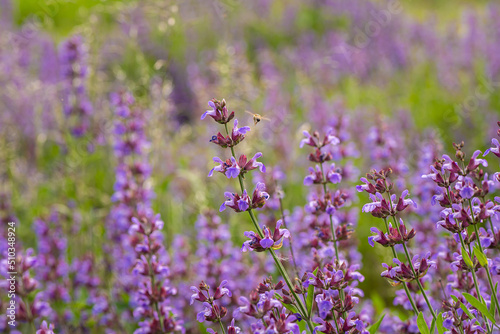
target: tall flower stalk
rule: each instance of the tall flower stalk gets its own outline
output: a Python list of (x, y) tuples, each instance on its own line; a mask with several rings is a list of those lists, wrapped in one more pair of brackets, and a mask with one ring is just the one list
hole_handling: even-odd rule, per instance
[(68, 121), (71, 132), (73, 136), (78, 137), (85, 135), (89, 128), (90, 124), (90, 116), (92, 112), (92, 106), (88, 97), (86, 86), (88, 76), (87, 53), (87, 46), (80, 35), (74, 35), (61, 44), (59, 55), (62, 73), (63, 111)]
[[(403, 287), (415, 313), (417, 314), (418, 310), (407, 285), (408, 282), (416, 281), (420, 291), (424, 298), (434, 320), (437, 321), (437, 316), (424, 288), (420, 280), (427, 272), (430, 267), (435, 265), (434, 261), (429, 260), (430, 253), (411, 257), (407, 247), (408, 242), (415, 237), (416, 233), (414, 229), (408, 230), (405, 223), (401, 218), (398, 223), (396, 218), (398, 214), (402, 212), (411, 205), (416, 207), (416, 203), (408, 197), (409, 193), (406, 189), (399, 198), (393, 193), (394, 185), (388, 180), (388, 176), (393, 171), (390, 168), (379, 171), (374, 170), (361, 180), (365, 184), (356, 186), (359, 192), (365, 191), (370, 194), (371, 203), (366, 204), (362, 207), (364, 212), (369, 212), (375, 217), (383, 219), (387, 234), (374, 227), (370, 230), (376, 235), (369, 238), (369, 243), (373, 246), (375, 241), (385, 247), (391, 247), (394, 258), (395, 266), (384, 264), (382, 265), (388, 269), (381, 274), (393, 285), (399, 285), (403, 282)], [(395, 245), (402, 245), (406, 259), (406, 264), (401, 262), (395, 249)], [(387, 221), (389, 217), (393, 220), (394, 225)]]
[(269, 228), (261, 229), (253, 210), (262, 207), (270, 196), (264, 191), (266, 186), (262, 183), (258, 183), (250, 199), (244, 185), (244, 174), (249, 171), (258, 168), (265, 170), (262, 164), (256, 161), (257, 156), (250, 160), (244, 155), (240, 156), (237, 161), (234, 147), (244, 139), (246, 134), (251, 129), (247, 127), (238, 128), (238, 121), (234, 119), (234, 127), (230, 133), (227, 125), (235, 116), (234, 112), (228, 112), (225, 100), (219, 101), (214, 99), (209, 102), (209, 106), (213, 109), (206, 111), (202, 116), (202, 120), (207, 116), (212, 117), (215, 121), (223, 125), (225, 130), (225, 136), (220, 133), (212, 137), (210, 141), (224, 148), (229, 147), (232, 155), (231, 158), (224, 161), (218, 158), (213, 160), (220, 164), (217, 168), (218, 171), (223, 173), (229, 178), (238, 178), (241, 194), (225, 193), (227, 199), (221, 206), (221, 211), (228, 207), (237, 212), (247, 211), (257, 233), (253, 232), (247, 232), (244, 234), (252, 240), (245, 243), (244, 249), (269, 252), (273, 259), (279, 272), (283, 278), (288, 287), (300, 314), (301, 318), (305, 320), (311, 332), (313, 331), (314, 327), (309, 317), (309, 313), (304, 302), (295, 291), (294, 286), (286, 270), (276, 254), (275, 250), (281, 248), (283, 242), (283, 238), (288, 236), (289, 232), (278, 227), (274, 231), (272, 237)]

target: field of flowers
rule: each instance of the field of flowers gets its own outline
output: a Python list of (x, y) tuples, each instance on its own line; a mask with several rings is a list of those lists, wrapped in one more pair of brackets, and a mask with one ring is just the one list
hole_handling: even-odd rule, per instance
[(0, 0), (0, 332), (29, 334), (146, 333), (290, 334), (343, 333), (500, 333), (500, 166), (500, 5), (494, 1), (324, 0), (132, 0), (128, 1), (70, 0)]

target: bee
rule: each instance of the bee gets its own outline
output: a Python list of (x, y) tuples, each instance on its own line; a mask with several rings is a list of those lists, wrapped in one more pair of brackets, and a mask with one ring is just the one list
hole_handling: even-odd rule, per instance
[(270, 119), (259, 114), (251, 113), (253, 112), (247, 111), (245, 109), (245, 112), (253, 116), (254, 125), (255, 125), (261, 121), (264, 120), (270, 121)]

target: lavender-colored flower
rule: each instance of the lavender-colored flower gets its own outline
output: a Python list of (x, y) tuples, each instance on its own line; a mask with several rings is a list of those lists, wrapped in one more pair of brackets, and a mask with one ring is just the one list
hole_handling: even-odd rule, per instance
[(269, 197), (269, 194), (265, 190), (265, 184), (260, 182), (256, 184), (251, 200), (245, 189), (241, 195), (229, 192), (225, 192), (224, 194), (227, 199), (220, 207), (219, 211), (224, 211), (228, 207), (232, 208), (236, 212), (241, 212), (246, 211), (251, 208), (254, 209), (263, 207), (266, 201)]
[[(241, 329), (240, 328), (235, 326), (235, 320), (234, 317), (231, 321), (230, 325), (227, 328), (227, 334), (237, 334), (241, 333)], [(208, 328), (207, 331), (208, 333), (213, 334), (218, 334), (218, 332), (210, 328)]]
[(221, 124), (225, 124), (234, 118), (234, 111), (229, 113), (227, 109), (225, 100), (220, 101), (213, 99), (208, 102), (208, 106), (212, 108), (212, 110), (208, 110), (200, 116), (202, 120), (207, 116), (211, 117), (217, 122)]
[(55, 334), (54, 329), (54, 325), (52, 324), (48, 325), (46, 321), (44, 320), (41, 325), (40, 329), (38, 330), (37, 330), (36, 334)]
[(474, 184), (471, 178), (469, 177), (465, 177), (463, 181), (464, 182), (457, 182), (456, 186), (458, 190), (459, 188), (460, 190), (460, 196), (463, 198), (467, 199), (471, 199), (472, 198), (474, 194), (474, 190), (473, 188)]
[(219, 163), (219, 166), (214, 167), (208, 174), (209, 177), (213, 176), (214, 171), (220, 172), (224, 174), (229, 178), (236, 178), (240, 175), (243, 175), (247, 172), (259, 168), (263, 173), (267, 170), (262, 162), (255, 161), (263, 155), (259, 152), (254, 155), (255, 156), (251, 159), (249, 161), (245, 155), (241, 155), (238, 161), (233, 157), (224, 161), (217, 157), (213, 157), (213, 161)]
[(484, 159), (477, 159), (477, 158), (481, 153), (481, 151), (477, 150), (476, 150), (472, 156), (466, 169), (469, 171), (473, 171), (481, 165), (482, 165), (485, 167), (489, 166), (488, 165), (488, 162)]
[(493, 138), (491, 143), (492, 147), (488, 149), (484, 152), (483, 156), (485, 156), (491, 152), (500, 158), (500, 144), (498, 140), (499, 139)]
[(272, 235), (268, 227), (264, 225), (263, 229), (264, 237), (260, 237), (259, 235), (252, 231), (248, 231), (244, 233), (246, 237), (251, 238), (243, 244), (242, 249), (243, 252), (252, 251), (262, 252), (270, 248), (275, 249), (279, 249), (282, 247), (284, 239), (290, 237), (290, 232), (286, 229), (282, 229), (280, 228), (283, 224), (282, 220), (279, 220), (276, 224), (276, 226)]
[(308, 145), (313, 147), (320, 148), (324, 147), (327, 145), (337, 145), (341, 142), (340, 141), (337, 137), (333, 135), (333, 131), (331, 129), (330, 131), (326, 133), (323, 139), (324, 140), (320, 140), (320, 136), (318, 132), (314, 132), (312, 136), (308, 131), (303, 131), (303, 135), (306, 137), (300, 142), (300, 145), (301, 149), (304, 145)]
[(237, 119), (235, 119), (233, 128), (230, 135), (224, 137), (220, 132), (216, 135), (212, 136), (210, 142), (211, 142), (224, 148), (233, 147), (240, 143), (245, 137), (247, 132), (251, 131), (250, 127), (246, 126), (239, 128)]

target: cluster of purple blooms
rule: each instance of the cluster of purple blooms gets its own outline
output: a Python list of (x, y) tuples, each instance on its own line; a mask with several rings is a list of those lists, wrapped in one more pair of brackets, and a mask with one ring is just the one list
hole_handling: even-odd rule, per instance
[[(409, 332), (420, 331), (448, 331), (452, 333), (491, 333), (497, 330), (496, 314), (498, 309), (498, 295), (495, 284), (498, 280), (497, 266), (498, 260), (494, 253), (497, 229), (493, 226), (498, 220), (498, 197), (491, 201), (486, 197), (496, 187), (497, 175), (490, 177), (482, 168), (488, 166), (488, 162), (480, 157), (481, 151), (475, 151), (469, 159), (463, 149), (464, 143), (454, 144), (455, 160), (447, 155), (435, 159), (430, 168), (430, 172), (421, 176), (422, 179), (433, 182), (434, 186), (425, 198), (430, 204), (441, 207), (437, 212), (432, 212), (429, 206), (426, 210), (429, 217), (433, 217), (438, 233), (443, 230), (450, 232), (449, 236), (442, 235), (442, 241), (425, 250), (417, 244), (411, 245), (413, 239), (418, 238), (418, 233), (425, 233), (425, 229), (409, 229), (401, 216), (406, 212), (417, 211), (417, 204), (409, 196), (408, 190), (404, 190), (399, 198), (395, 193), (397, 186), (389, 180), (393, 169), (374, 170), (361, 180), (364, 184), (356, 186), (358, 191), (370, 194), (371, 202), (363, 206), (363, 211), (384, 221), (385, 232), (376, 227), (370, 228), (373, 234), (368, 240), (372, 247), (376, 243), (392, 249), (393, 264), (382, 263), (385, 270), (380, 274), (394, 286), (403, 286), (405, 292), (399, 293), (394, 302), (413, 310), (415, 315), (433, 321), (417, 321), (404, 329), (400, 326), (399, 331)], [(498, 156), (498, 139), (492, 139), (493, 147), (487, 150), (484, 155), (491, 152)], [(422, 252), (411, 255), (412, 248)], [(437, 236), (428, 236), (435, 240)]]
[(117, 120), (114, 131), (116, 137), (115, 144), (115, 153), (118, 159), (117, 177), (113, 199), (116, 204), (111, 213), (108, 232), (110, 237), (117, 241), (112, 250), (114, 257), (121, 257), (122, 261), (112, 261), (116, 271), (121, 273), (118, 282), (122, 288), (131, 294), (130, 306), (134, 309), (131, 315), (138, 323), (139, 327), (134, 333), (166, 333), (181, 332), (182, 328), (175, 318), (168, 298), (176, 294), (176, 289), (169, 287), (169, 279), (168, 256), (163, 245), (163, 236), (161, 232), (164, 224), (158, 215), (154, 215), (150, 205), (150, 201), (153, 195), (147, 184), (151, 171), (148, 161), (147, 152), (149, 144), (145, 134), (145, 111), (133, 104), (135, 100), (131, 93), (124, 91), (111, 95), (111, 102), (115, 109)]

